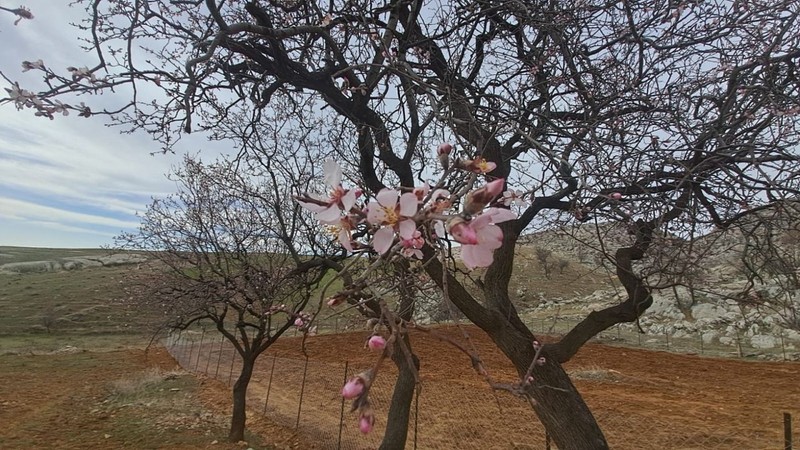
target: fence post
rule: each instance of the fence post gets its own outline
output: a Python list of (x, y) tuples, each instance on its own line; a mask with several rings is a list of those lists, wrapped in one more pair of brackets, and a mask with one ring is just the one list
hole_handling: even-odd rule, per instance
[(195, 372), (197, 372), (199, 366), (200, 358), (202, 351), (202, 347), (204, 339), (205, 332), (205, 328), (203, 328), (202, 331), (201, 338), (198, 347), (198, 352), (195, 364)]
[(190, 340), (189, 354), (188, 358), (186, 362), (186, 368), (187, 370), (191, 370), (191, 363), (193, 352), (194, 345), (194, 341)]
[(221, 340), (220, 344), (218, 357), (215, 374), (214, 379), (218, 379), (219, 368), (220, 366), (221, 358), (223, 351), (223, 346), (225, 339), (225, 335), (221, 336)]
[[(341, 400), (340, 417), (338, 437), (337, 450), (341, 449), (341, 443), (343, 423), (344, 413), (345, 398), (342, 396)], [(348, 370), (349, 362), (345, 360), (344, 371), (344, 378), (343, 385), (347, 383)], [(338, 325), (338, 318), (337, 323)]]
[(783, 329), (781, 328), (779, 333), (781, 344), (783, 360), (785, 361), (787, 360), (786, 355), (786, 350)]
[(267, 391), (264, 404), (263, 410), (263, 414), (266, 415), (267, 407), (268, 402), (271, 390), (271, 384), (273, 377), (276, 359), (278, 358), (274, 357), (273, 356), (273, 360), (269, 378)]
[(545, 429), (545, 441), (546, 439), (545, 445), (546, 443), (545, 448), (547, 450), (551, 450), (551, 437), (547, 431)]
[(791, 414), (787, 412), (783, 412), (784, 436), (784, 450), (792, 450), (792, 442), (793, 438), (792, 435), (792, 431)]
[(234, 364), (236, 353), (236, 349), (233, 345), (232, 350), (231, 363), (229, 371), (228, 386), (230, 386), (231, 385), (232, 375)]
[(665, 334), (666, 346), (667, 350), (670, 350), (670, 346), (669, 333), (667, 329), (665, 329)]
[(304, 393), (304, 390), (306, 379), (308, 363), (308, 357), (306, 357), (305, 362), (303, 376), (302, 380), (301, 387), (299, 402), (298, 407), (297, 418), (295, 428), (298, 429), (301, 415), (301, 411)]
[(415, 391), (415, 405), (414, 428), (414, 450), (416, 450), (418, 441), (418, 415), (419, 407), (418, 403), (419, 399), (419, 393), (422, 391), (418, 385)]

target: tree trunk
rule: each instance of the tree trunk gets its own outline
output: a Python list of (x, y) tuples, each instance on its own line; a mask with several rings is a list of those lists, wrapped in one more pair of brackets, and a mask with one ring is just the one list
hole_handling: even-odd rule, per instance
[[(409, 367), (408, 361), (400, 346), (400, 342), (395, 342), (392, 358), (398, 368), (399, 372), (395, 385), (388, 414), (386, 430), (379, 450), (404, 450), (407, 437), (411, 404), (415, 392), (416, 382), (413, 371), (419, 368), (419, 359), (412, 354), (413, 361), (415, 368)], [(403, 338), (408, 349), (411, 348), (406, 334)]]
[(247, 390), (254, 368), (255, 357), (251, 355), (242, 356), (243, 365), (239, 376), (233, 387), (233, 407), (230, 431), (228, 440), (232, 442), (244, 441), (244, 436), (246, 421), (246, 398)]

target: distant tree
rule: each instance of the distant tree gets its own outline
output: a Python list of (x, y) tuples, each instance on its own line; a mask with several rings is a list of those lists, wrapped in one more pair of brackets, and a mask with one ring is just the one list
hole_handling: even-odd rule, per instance
[(569, 267), (570, 263), (570, 261), (566, 259), (562, 258), (559, 258), (557, 262), (557, 266), (560, 274), (563, 274), (565, 270)]
[(544, 271), (545, 277), (549, 279), (551, 276), (551, 267), (550, 258), (552, 254), (552, 251), (548, 249), (537, 247), (535, 250), (536, 257), (539, 264), (543, 271)]
[(298, 232), (302, 218), (297, 207), (286, 197), (289, 186), (281, 185), (279, 178), (251, 179), (225, 160), (208, 166), (188, 157), (173, 177), (179, 192), (166, 198), (154, 200), (142, 216), (139, 231), (119, 236), (117, 243), (122, 248), (147, 252), (156, 265), (154, 270), (136, 271), (130, 275), (144, 288), (134, 300), (139, 307), (163, 311), (167, 330), (182, 330), (199, 323), (211, 323), (233, 345), (242, 361), (242, 368), (232, 390), (233, 406), (229, 439), (234, 442), (243, 440), (246, 421), (246, 393), (257, 358), (290, 329), (308, 330), (313, 314), (305, 311), (313, 291), (333, 263), (329, 260), (313, 257), (316, 245)]
[[(601, 429), (561, 365), (572, 358), (588, 340), (617, 323), (636, 321), (652, 305), (652, 290), (668, 260), (657, 257), (668, 236), (689, 242), (714, 227), (727, 228), (764, 207), (779, 205), (800, 195), (798, 60), (800, 56), (800, 22), (796, 0), (617, 2), (585, 0), (571, 2), (421, 1), (156, 1), (87, 2), (86, 39), (97, 60), (61, 70), (38, 60), (21, 63), (43, 77), (38, 87), (17, 81), (5, 67), (0, 74), (8, 85), (6, 102), (45, 118), (77, 111), (81, 116), (108, 115), (119, 125), (148, 131), (168, 149), (187, 132), (205, 131), (214, 139), (234, 139), (246, 155), (259, 153), (248, 137), (258, 134), (286, 143), (314, 139), (320, 143), (318, 155), (297, 154), (300, 161), (334, 154), (354, 183), (372, 200), (388, 186), (411, 192), (441, 163), (443, 173), (430, 184), (452, 192), (450, 215), (467, 230), (491, 219), (464, 209), (466, 194), (483, 181), (502, 180), (511, 187), (493, 206), (517, 208), (519, 218), (496, 224), (503, 236), (475, 290), (467, 289), (474, 278), (458, 276), (465, 269), (450, 261), (452, 233), (430, 233), (431, 213), (412, 217), (422, 235), (424, 269), (465, 317), (487, 332), (518, 371), (518, 384), (509, 390), (527, 398), (559, 448), (600, 449), (609, 447)], [(626, 239), (608, 247), (600, 234), (594, 240), (627, 293), (621, 303), (591, 313), (557, 342), (536, 348), (534, 335), (519, 315), (507, 288), (515, 271), (515, 249), (519, 236), (531, 227), (583, 224), (610, 222)], [(370, 253), (376, 265), (396, 267), (395, 289), (370, 296), (375, 302), (390, 295), (400, 298), (404, 313), (413, 309), (411, 266), (398, 265), (399, 250)], [(407, 405), (418, 377), (402, 369), (395, 393)], [(381, 227), (371, 224), (352, 236), (367, 255)], [(123, 93), (114, 107), (84, 95), (113, 91)], [(395, 315), (388, 324), (401, 331), (412, 324)], [(451, 141), (448, 156), (432, 151), (443, 141)], [(277, 131), (270, 120), (277, 113), (284, 128)]]

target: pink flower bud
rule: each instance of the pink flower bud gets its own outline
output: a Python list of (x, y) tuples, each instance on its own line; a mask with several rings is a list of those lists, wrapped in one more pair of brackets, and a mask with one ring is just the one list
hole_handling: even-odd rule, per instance
[(299, 317), (294, 321), (294, 325), (297, 327), (302, 327), (304, 324), (304, 322), (301, 317), (300, 319)]
[(470, 192), (467, 197), (464, 209), (464, 212), (471, 215), (477, 214), (503, 192), (505, 180), (501, 178), (499, 178), (474, 191)]
[(384, 338), (378, 335), (373, 335), (368, 341), (368, 347), (372, 350), (378, 351), (384, 349), (386, 342)]
[(363, 434), (367, 434), (371, 432), (373, 428), (374, 424), (374, 415), (371, 414), (367, 415), (362, 415), (359, 420), (359, 429)]
[(354, 399), (359, 396), (363, 392), (364, 388), (363, 380), (359, 377), (354, 377), (347, 382), (342, 389), (341, 394), (344, 398), (350, 400)]
[(338, 294), (327, 299), (326, 303), (329, 307), (333, 307), (337, 306), (342, 303), (346, 300), (345, 296)]
[(613, 200), (619, 200), (622, 198), (622, 194), (618, 192), (614, 192), (609, 195), (609, 197)]
[(479, 242), (475, 230), (468, 226), (469, 224), (459, 217), (455, 217), (448, 222), (449, 232), (458, 243), (469, 245), (475, 245)]
[(451, 153), (452, 149), (452, 145), (449, 143), (443, 143), (438, 146), (437, 151), (437, 155), (439, 156), (444, 155), (448, 155)]

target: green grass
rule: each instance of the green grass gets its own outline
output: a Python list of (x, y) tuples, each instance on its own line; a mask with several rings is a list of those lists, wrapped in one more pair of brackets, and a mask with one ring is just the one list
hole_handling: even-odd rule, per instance
[(102, 256), (106, 256), (112, 253), (112, 250), (102, 249), (61, 249), (28, 247), (0, 246), (0, 264), (38, 261), (53, 260), (58, 260), (70, 257), (82, 257), (87, 256), (91, 257)]

